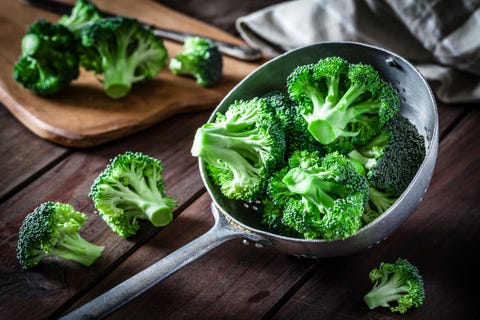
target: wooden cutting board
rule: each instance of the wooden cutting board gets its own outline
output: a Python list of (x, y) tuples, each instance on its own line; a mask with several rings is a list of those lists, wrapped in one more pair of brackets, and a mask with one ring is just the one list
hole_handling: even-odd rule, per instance
[[(175, 76), (166, 68), (155, 78), (148, 82), (134, 85), (128, 96), (117, 100), (109, 98), (93, 73), (82, 70), (79, 79), (75, 80), (64, 92), (50, 98), (40, 97), (21, 87), (12, 77), (13, 67), (21, 51), (20, 43), (29, 25), (37, 19), (43, 19), (53, 22), (58, 20), (60, 16), (33, 7), (18, 0), (1, 0), (0, 8), (0, 100), (18, 120), (38, 136), (59, 144), (74, 147), (87, 147), (101, 144), (136, 132), (159, 122), (175, 114), (198, 110), (213, 109), (220, 100), (243, 78), (261, 63), (244, 62), (224, 56), (224, 73), (222, 81), (213, 88), (204, 88), (196, 84), (195, 79)], [(194, 32), (198, 34), (236, 43), (244, 42), (223, 31), (174, 11), (153, 1), (143, 0), (92, 0), (100, 9), (123, 15), (131, 16), (148, 23), (185, 32)], [(181, 44), (164, 40), (170, 57), (181, 51)]]

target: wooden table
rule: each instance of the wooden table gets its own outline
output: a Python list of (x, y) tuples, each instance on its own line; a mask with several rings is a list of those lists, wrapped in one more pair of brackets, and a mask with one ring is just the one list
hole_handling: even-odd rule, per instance
[[(0, 114), (0, 319), (34, 319), (55, 318), (74, 309), (135, 274), (206, 232), (214, 224), (210, 209), (211, 199), (205, 190), (198, 171), (197, 160), (189, 154), (195, 129), (207, 120), (210, 111), (201, 111), (175, 116), (137, 134), (96, 147), (81, 149), (63, 147), (40, 139), (25, 128), (2, 105)], [(480, 264), (477, 257), (480, 232), (480, 104), (464, 105), (446, 105), (439, 102), (440, 146), (437, 164), (430, 187), (420, 205), (407, 222), (385, 241), (366, 251), (345, 257), (324, 259), (301, 259), (278, 252), (272, 248), (259, 248), (244, 245), (241, 239), (231, 241), (211, 251), (154, 287), (113, 314), (111, 319), (389, 319), (479, 319), (478, 294)], [(156, 228), (144, 223), (138, 235), (127, 240), (115, 235), (94, 212), (93, 204), (87, 195), (94, 179), (112, 157), (127, 150), (140, 151), (162, 160), (165, 167), (165, 182), (169, 193), (179, 201), (174, 221), (164, 228)], [(48, 200), (69, 203), (90, 216), (80, 235), (88, 240), (106, 247), (102, 256), (90, 269), (72, 262), (56, 260), (41, 263), (30, 271), (22, 271), (15, 257), (18, 229), (26, 214), (41, 203)], [(369, 310), (362, 300), (363, 295), (371, 288), (367, 273), (383, 261), (392, 261), (399, 257), (406, 258), (416, 264), (424, 278), (426, 294), (425, 304), (403, 316), (392, 314), (386, 309)]]

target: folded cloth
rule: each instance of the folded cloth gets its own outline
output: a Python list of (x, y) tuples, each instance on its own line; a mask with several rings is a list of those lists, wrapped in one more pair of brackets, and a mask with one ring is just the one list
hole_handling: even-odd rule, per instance
[(322, 41), (358, 41), (382, 47), (398, 54), (412, 62), (429, 82), (437, 98), (445, 103), (480, 102), (480, 0), (419, 0), (295, 0), (276, 4), (237, 19), (236, 27), (241, 36), (249, 45), (261, 49), (265, 56), (274, 57), (291, 49)]

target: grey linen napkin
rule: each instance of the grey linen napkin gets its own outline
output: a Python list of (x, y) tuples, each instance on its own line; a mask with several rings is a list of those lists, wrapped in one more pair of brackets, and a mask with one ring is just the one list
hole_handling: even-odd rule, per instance
[(398, 54), (412, 62), (429, 82), (438, 99), (446, 103), (480, 102), (480, 0), (294, 0), (270, 6), (236, 20), (236, 27), (241, 36), (249, 45), (261, 49), (265, 56), (274, 57), (286, 51), (302, 46), (323, 41), (355, 41), (367, 43), (385, 48)]

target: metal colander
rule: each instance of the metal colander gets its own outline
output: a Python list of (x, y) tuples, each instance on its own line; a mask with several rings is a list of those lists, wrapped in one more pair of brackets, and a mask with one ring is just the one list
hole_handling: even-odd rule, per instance
[(277, 250), (290, 254), (305, 257), (328, 257), (348, 255), (369, 248), (385, 239), (408, 219), (419, 204), (430, 183), (438, 153), (438, 117), (435, 99), (426, 81), (417, 70), (405, 59), (384, 49), (354, 42), (324, 42), (296, 49), (282, 55), (262, 65), (243, 80), (223, 99), (213, 113), (209, 121), (213, 120), (217, 112), (224, 113), (230, 104), (237, 99), (247, 99), (263, 95), (273, 90), (284, 90), (287, 77), (297, 66), (316, 62), (320, 59), (331, 56), (339, 56), (352, 63), (362, 62), (372, 65), (380, 74), (384, 80), (392, 84), (400, 95), (401, 113), (417, 126), (426, 143), (426, 157), (410, 185), (392, 206), (382, 215), (347, 239), (330, 241), (295, 239), (277, 235), (269, 232), (262, 226), (256, 203), (244, 203), (227, 199), (207, 176), (204, 162), (199, 161), (200, 172), (204, 183), (212, 199), (212, 212), (215, 218), (215, 225), (205, 234), (122, 283), (69, 314), (64, 318), (100, 318), (111, 313), (162, 280), (215, 247), (234, 238), (241, 238), (258, 246), (274, 246)]

